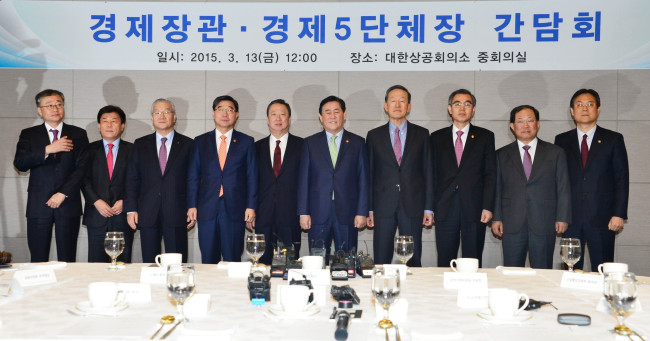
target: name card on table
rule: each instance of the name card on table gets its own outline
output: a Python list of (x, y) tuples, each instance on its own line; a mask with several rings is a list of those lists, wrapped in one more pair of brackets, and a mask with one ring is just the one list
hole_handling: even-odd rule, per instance
[(331, 278), (330, 271), (326, 269), (316, 270), (293, 269), (289, 269), (287, 279), (290, 283), (291, 280), (301, 280), (305, 278), (312, 281), (312, 285), (322, 285), (326, 286), (331, 284)]
[(458, 291), (457, 305), (462, 308), (482, 309), (488, 307), (488, 297), (489, 293), (487, 288), (469, 288), (459, 288)]
[(167, 272), (166, 268), (160, 267), (142, 267), (141, 272), (140, 283), (153, 284), (161, 284), (166, 285), (166, 278)]
[(602, 292), (603, 288), (603, 276), (599, 275), (580, 273), (565, 271), (563, 274), (561, 282), (561, 287), (566, 288)]
[(407, 279), (407, 266), (404, 264), (383, 264), (384, 269), (397, 269), (399, 272), (400, 276), (400, 280), (403, 281)]
[(449, 272), (445, 272), (443, 279), (443, 287), (446, 289), (473, 288), (488, 288), (487, 273), (467, 273)]
[(146, 303), (151, 301), (151, 291), (150, 284), (142, 283), (118, 283), (118, 290), (122, 291), (125, 296), (125, 300), (130, 303)]
[(35, 286), (39, 285), (52, 283), (56, 283), (56, 277), (52, 269), (39, 269), (35, 270), (24, 270), (16, 271), (13, 278), (11, 286), (11, 293), (14, 294), (19, 295), (23, 293), (25, 287)]

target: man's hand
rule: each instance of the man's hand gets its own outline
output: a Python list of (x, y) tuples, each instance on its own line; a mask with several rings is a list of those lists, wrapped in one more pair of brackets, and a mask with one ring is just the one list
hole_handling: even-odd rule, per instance
[(424, 215), (422, 225), (426, 227), (431, 227), (433, 224), (433, 213), (424, 213)]
[(431, 224), (432, 226), (435, 225), (435, 211), (431, 216)]
[(53, 142), (45, 147), (45, 151), (46, 155), (62, 152), (68, 152), (72, 150), (73, 148), (73, 144), (72, 140), (68, 139), (66, 135)]
[(311, 227), (311, 216), (309, 215), (303, 215), (305, 216), (300, 216), (300, 225), (302, 230), (309, 230)]
[(357, 215), (356, 217), (355, 215), (354, 224), (355, 228), (360, 229), (366, 227), (366, 216), (361, 215)]
[(246, 228), (247, 229), (252, 232), (254, 230), (255, 226), (255, 210), (253, 209), (247, 208), (245, 212), (245, 216)]
[(494, 234), (499, 237), (502, 237), (503, 233), (503, 225), (502, 221), (493, 221), (491, 227)]
[(485, 224), (486, 224), (492, 219), (492, 215), (493, 216), (491, 211), (487, 210), (483, 209), (485, 210), (482, 210), (481, 219), (480, 221)]
[(62, 193), (58, 192), (53, 195), (52, 196), (46, 203), (47, 206), (54, 209), (59, 208), (60, 206), (66, 198), (66, 196)]
[(196, 224), (197, 216), (197, 208), (189, 208), (187, 212), (187, 223), (188, 221), (187, 229), (190, 230)]
[(115, 214), (111, 207), (103, 200), (102, 199), (98, 199), (98, 200), (94, 202), (94, 206), (103, 217), (108, 218), (114, 216)]
[(373, 228), (374, 226), (374, 213), (370, 212), (368, 217), (367, 218), (366, 223), (369, 228)]
[(112, 210), (115, 215), (118, 215), (122, 213), (123, 209), (123, 200), (119, 200), (115, 202), (116, 203), (112, 206)]
[(613, 216), (610, 220), (608, 226), (609, 230), (613, 230), (612, 231), (618, 232), (623, 229), (624, 224), (624, 220), (622, 218), (615, 216)]
[(555, 229), (557, 234), (561, 234), (565, 232), (566, 231), (568, 227), (568, 223), (564, 222), (555, 222)]
[(137, 228), (138, 222), (138, 214), (137, 212), (134, 212), (127, 214), (127, 222), (130, 227), (134, 230), (138, 229)]

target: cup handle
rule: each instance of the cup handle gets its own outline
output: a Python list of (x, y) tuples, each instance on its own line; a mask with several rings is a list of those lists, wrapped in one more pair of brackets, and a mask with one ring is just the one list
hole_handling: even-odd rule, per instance
[(528, 306), (529, 302), (529, 298), (526, 293), (521, 293), (519, 296), (520, 300), (521, 298), (525, 299), (525, 301), (524, 305), (517, 310), (515, 314), (516, 315), (517, 315), (523, 311)]
[(603, 265), (602, 263), (598, 265), (598, 268), (597, 268), (600, 275), (603, 275)]
[(457, 265), (456, 259), (452, 259), (450, 262), (450, 266), (453, 271), (456, 272), (457, 272), (456, 264)]
[(161, 267), (160, 258), (161, 260), (161, 255), (156, 255), (155, 258), (155, 263), (160, 267)]

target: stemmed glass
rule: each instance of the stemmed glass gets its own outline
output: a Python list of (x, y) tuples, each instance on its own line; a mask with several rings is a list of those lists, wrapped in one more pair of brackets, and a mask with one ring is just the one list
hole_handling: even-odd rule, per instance
[(245, 242), (246, 251), (252, 260), (253, 262), (252, 271), (257, 269), (258, 259), (264, 254), (265, 250), (265, 239), (263, 234), (249, 234), (246, 238), (246, 244)]
[[(394, 244), (394, 249), (397, 256), (400, 261), (405, 264), (413, 257), (414, 253), (414, 245), (413, 236), (399, 235), (395, 237)], [(407, 266), (407, 274), (412, 274), (409, 268)]]
[(379, 302), (384, 310), (384, 317), (378, 324), (379, 327), (386, 330), (393, 327), (393, 323), (389, 318), (389, 311), (390, 305), (394, 303), (398, 298), (400, 293), (400, 279), (399, 270), (394, 268), (388, 269), (382, 266), (376, 266), (373, 270), (372, 283), (372, 293), (376, 301)]
[(117, 271), (122, 270), (117, 267), (116, 258), (122, 253), (125, 247), (125, 241), (123, 232), (107, 232), (105, 236), (104, 245), (105, 251), (111, 259), (111, 265), (105, 270), (112, 271)]
[(560, 244), (562, 260), (568, 265), (569, 271), (574, 272), (573, 266), (580, 260), (581, 256), (581, 247), (580, 240), (575, 238), (561, 238)]
[(183, 306), (187, 299), (193, 294), (195, 287), (195, 270), (193, 265), (174, 264), (167, 267), (166, 285), (170, 295), (177, 303), (177, 308), (180, 315), (178, 319), (179, 323), (188, 321), (184, 314)]
[(618, 273), (614, 272), (605, 274), (604, 283), (604, 289), (603, 293), (605, 298), (611, 307), (611, 313), (616, 317), (618, 322), (613, 331), (620, 335), (629, 336), (635, 333), (630, 328), (625, 325), (625, 319), (631, 314), (630, 310), (636, 301), (637, 295), (637, 290), (636, 279), (634, 273)]

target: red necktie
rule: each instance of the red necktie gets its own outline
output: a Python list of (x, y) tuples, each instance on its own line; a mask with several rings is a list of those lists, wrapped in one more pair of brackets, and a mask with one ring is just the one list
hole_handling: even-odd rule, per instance
[(276, 143), (276, 146), (274, 151), (273, 168), (276, 178), (278, 177), (281, 167), (281, 152), (280, 145), (281, 141), (277, 139)]
[(583, 137), (581, 144), (581, 154), (583, 169), (587, 167), (586, 166), (588, 155), (587, 135), (588, 134), (584, 134)]
[(112, 179), (113, 169), (113, 156), (112, 149), (114, 145), (112, 144), (108, 144), (108, 148), (109, 148), (107, 155), (107, 160), (109, 176), (109, 179)]

